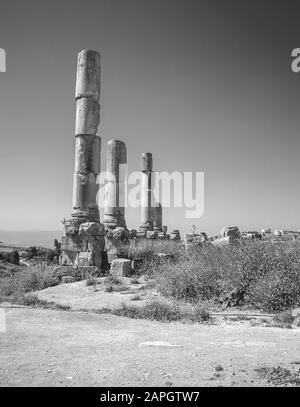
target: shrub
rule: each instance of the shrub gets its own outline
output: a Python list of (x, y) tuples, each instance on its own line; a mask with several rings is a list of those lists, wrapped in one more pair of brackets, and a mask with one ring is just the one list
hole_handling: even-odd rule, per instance
[(13, 264), (18, 265), (19, 263), (19, 254), (17, 250), (15, 250), (10, 253), (10, 255), (9, 262)]
[(227, 306), (247, 304), (268, 311), (277, 311), (284, 310), (299, 304), (300, 298), (300, 250), (299, 245), (288, 243), (274, 245), (269, 243), (255, 242), (247, 242), (239, 247), (229, 246), (225, 248), (218, 248), (207, 245), (189, 252), (189, 256), (183, 255), (177, 263), (160, 265), (154, 274), (157, 288), (164, 295), (180, 300), (196, 303), (208, 300), (221, 301)]
[(86, 286), (95, 286), (97, 283), (97, 281), (95, 277), (91, 276), (89, 276), (86, 281)]
[(207, 311), (202, 308), (184, 309), (177, 304), (169, 303), (165, 301), (157, 300), (152, 300), (141, 306), (137, 306), (123, 303), (120, 307), (111, 309), (110, 311), (112, 314), (136, 319), (142, 319), (155, 320), (163, 322), (179, 321), (180, 320), (205, 323), (211, 319), (210, 315)]
[(112, 285), (117, 285), (122, 284), (122, 281), (117, 277), (113, 275), (110, 275), (105, 279), (104, 284), (109, 286)]
[(170, 262), (169, 259), (159, 258), (157, 255), (160, 253), (164, 253), (172, 256), (173, 261), (175, 261), (185, 254), (183, 246), (178, 242), (163, 240), (158, 240), (142, 239), (144, 240), (138, 241), (134, 244), (129, 245), (125, 246), (125, 244), (120, 251), (122, 257), (127, 258), (136, 262), (137, 267), (136, 268), (135, 273), (140, 275), (143, 274), (152, 275), (156, 272), (160, 265), (166, 262)]
[(40, 290), (52, 286), (59, 284), (59, 278), (54, 275), (52, 268), (42, 267), (37, 266), (25, 270), (14, 275), (6, 278), (2, 278), (0, 282), (0, 296), (9, 297), (18, 296), (22, 293), (26, 293), (32, 291)]
[(273, 317), (275, 323), (279, 325), (288, 326), (290, 326), (293, 322), (294, 318), (291, 311), (288, 311), (281, 313)]
[(128, 305), (124, 303), (118, 308), (117, 308), (112, 311), (115, 315), (128, 317), (138, 319), (136, 318), (143, 319), (163, 321), (174, 321), (178, 320), (182, 318), (182, 314), (178, 306), (155, 300), (154, 300), (140, 307), (132, 305)]

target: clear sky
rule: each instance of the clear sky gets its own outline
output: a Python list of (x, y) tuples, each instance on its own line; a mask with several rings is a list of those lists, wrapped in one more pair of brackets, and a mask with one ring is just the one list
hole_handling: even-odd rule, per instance
[[(127, 143), (129, 171), (138, 170), (141, 152), (153, 152), (155, 170), (164, 171), (203, 171), (205, 175), (205, 210), (202, 219), (185, 219), (183, 209), (165, 209), (163, 224), (188, 232), (194, 223), (198, 230), (214, 234), (226, 225), (237, 225), (244, 230), (259, 229), (266, 226), (277, 228), (299, 228), (300, 190), (299, 186), (300, 166), (299, 154), (300, 150), (300, 75), (291, 71), (291, 50), (300, 46), (299, 2), (268, 0), (117, 0), (27, 1), (2, 0), (0, 12), (0, 47), (7, 51), (7, 72), (0, 74), (0, 172), (1, 176), (0, 229), (22, 230), (27, 229), (53, 230), (62, 228), (61, 219), (69, 217), (71, 212), (74, 160), (75, 84), (77, 51), (86, 48), (99, 50), (102, 58), (101, 121), (99, 132), (102, 138), (102, 169), (106, 164), (106, 144), (109, 139), (120, 139)], [(137, 227), (140, 222), (139, 209), (128, 209), (127, 214), (128, 227)]]

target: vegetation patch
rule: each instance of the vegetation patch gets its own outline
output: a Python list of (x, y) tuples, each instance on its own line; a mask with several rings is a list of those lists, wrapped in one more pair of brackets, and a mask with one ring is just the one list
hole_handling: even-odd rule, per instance
[(296, 386), (300, 386), (300, 369), (297, 371), (292, 371), (288, 369), (287, 369), (280, 366), (276, 367), (262, 367), (255, 370), (261, 378), (265, 379), (267, 382), (272, 384), (276, 386), (286, 386), (291, 385)]
[(154, 274), (155, 286), (164, 296), (196, 304), (206, 301), (211, 300), (225, 308), (229, 306), (248, 306), (269, 312), (278, 312), (295, 307), (300, 303), (300, 244), (285, 243), (274, 245), (270, 243), (252, 242), (247, 242), (238, 247), (230, 246), (223, 248), (215, 247), (206, 244), (180, 257), (176, 263), (166, 263), (159, 266)]
[(131, 304), (127, 304), (123, 303), (120, 307), (109, 310), (111, 314), (137, 319), (157, 320), (158, 321), (167, 322), (183, 320), (191, 322), (201, 322), (201, 323), (210, 321), (211, 319), (209, 312), (201, 308), (196, 308), (187, 310), (182, 308), (178, 305), (156, 300), (153, 300), (141, 306), (136, 306)]

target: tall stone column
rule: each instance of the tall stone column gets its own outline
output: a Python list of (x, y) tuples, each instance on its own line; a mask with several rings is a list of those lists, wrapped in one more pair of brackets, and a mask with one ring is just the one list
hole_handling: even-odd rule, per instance
[(97, 190), (97, 176), (100, 172), (101, 139), (97, 134), (98, 127), (100, 120), (100, 107), (99, 103), (100, 93), (100, 53), (90, 50), (83, 50), (78, 53), (76, 88), (75, 94), (76, 108), (75, 141), (75, 164), (73, 188), (72, 219), (64, 221), (65, 236), (62, 237), (60, 264), (64, 266), (68, 265), (83, 266), (95, 266), (99, 267), (102, 263), (102, 253), (105, 247), (104, 230), (104, 225), (100, 223), (98, 205), (96, 200)]
[(78, 54), (76, 88), (75, 94), (76, 106), (76, 114), (75, 135), (76, 139), (75, 156), (75, 166), (73, 186), (73, 208), (72, 217), (86, 221), (99, 222), (99, 211), (96, 199), (97, 189), (97, 176), (100, 172), (100, 163), (101, 139), (97, 135), (97, 131), (100, 120), (100, 107), (99, 103), (100, 93), (100, 53), (90, 50), (83, 50)]
[(162, 232), (163, 231), (162, 224), (162, 207), (161, 203), (156, 203), (154, 209), (154, 230), (158, 232)]
[(151, 153), (142, 153), (141, 158), (141, 217), (141, 221), (140, 230), (153, 230), (154, 213), (154, 209), (152, 206), (153, 197), (152, 186), (153, 161)]
[(107, 147), (107, 171), (105, 197), (105, 216), (103, 222), (106, 228), (112, 228), (119, 227), (126, 228), (125, 213), (125, 191), (127, 155), (126, 146), (124, 142), (117, 140), (109, 140)]

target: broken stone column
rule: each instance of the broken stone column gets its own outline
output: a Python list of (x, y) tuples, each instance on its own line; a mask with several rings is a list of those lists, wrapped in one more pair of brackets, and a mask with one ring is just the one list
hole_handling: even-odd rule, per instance
[(75, 145), (75, 164), (73, 188), (72, 219), (63, 221), (66, 236), (62, 237), (60, 264), (64, 266), (90, 267), (102, 265), (102, 254), (105, 245), (104, 234), (104, 227), (100, 222), (98, 205), (96, 200), (97, 190), (97, 177), (100, 172), (101, 139), (97, 134), (98, 127), (100, 120), (100, 107), (99, 103), (100, 93), (100, 53), (90, 50), (83, 50), (78, 53), (76, 88), (75, 94), (76, 106)]
[(105, 198), (105, 216), (103, 222), (106, 227), (109, 228), (121, 227), (126, 228), (125, 213), (125, 190), (127, 155), (126, 146), (124, 142), (117, 140), (109, 140), (107, 148), (107, 172)]
[(156, 203), (154, 209), (154, 231), (161, 232), (163, 231), (162, 224), (162, 207), (161, 203)]
[(76, 114), (75, 135), (76, 139), (75, 154), (75, 164), (73, 188), (73, 208), (72, 217), (81, 219), (86, 222), (94, 221), (99, 223), (99, 211), (96, 199), (97, 191), (97, 176), (100, 172), (100, 163), (101, 139), (97, 135), (97, 131), (100, 120), (100, 107), (99, 103), (100, 93), (100, 53), (90, 50), (84, 50), (78, 53), (75, 99), (76, 101)]
[(141, 217), (141, 221), (140, 230), (153, 230), (154, 214), (152, 203), (152, 176), (153, 162), (151, 153), (142, 153), (141, 158)]

